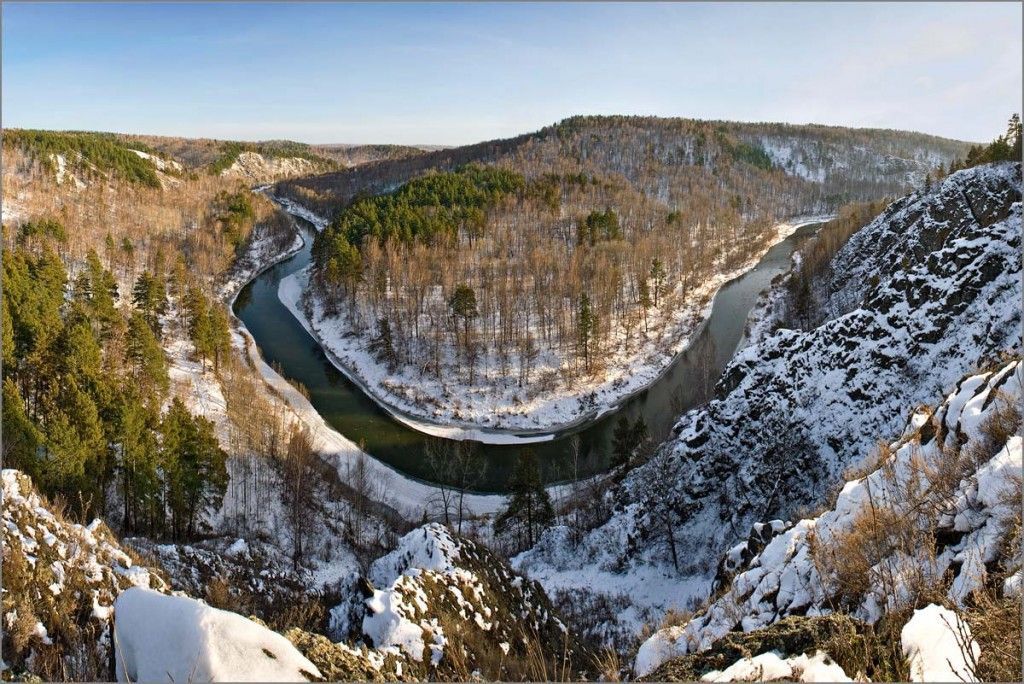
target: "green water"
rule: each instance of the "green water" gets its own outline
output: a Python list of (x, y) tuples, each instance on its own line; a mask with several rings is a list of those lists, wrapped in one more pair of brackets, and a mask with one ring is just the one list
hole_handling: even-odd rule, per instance
[[(621, 414), (633, 419), (642, 414), (655, 444), (665, 439), (681, 412), (709, 400), (713, 384), (742, 341), (746, 318), (757, 299), (775, 277), (790, 268), (792, 252), (818, 228), (809, 224), (771, 248), (755, 267), (723, 286), (714, 299), (711, 315), (688, 350), (680, 354), (661, 378), (615, 411), (587, 424), (560, 434), (554, 440), (530, 444), (543, 466), (545, 481), (550, 482), (587, 476), (607, 468), (614, 425)], [(241, 291), (234, 304), (235, 314), (244, 322), (266, 360), (288, 378), (299, 382), (309, 390), (311, 403), (330, 425), (355, 443), (362, 443), (369, 454), (414, 478), (429, 481), (437, 479), (422, 454), (426, 436), (394, 420), (332, 365), (316, 342), (277, 298), (279, 280), (309, 265), (312, 226), (296, 218), (304, 233), (307, 245), (295, 255), (262, 273)], [(487, 466), (477, 489), (483, 492), (503, 492), (520, 446), (476, 444)], [(580, 457), (574, 466), (569, 447), (571, 437), (580, 437)]]

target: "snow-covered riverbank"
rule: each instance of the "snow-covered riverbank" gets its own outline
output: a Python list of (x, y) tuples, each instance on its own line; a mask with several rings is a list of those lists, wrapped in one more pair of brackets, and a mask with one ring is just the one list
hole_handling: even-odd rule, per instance
[[(308, 428), (313, 438), (315, 450), (345, 478), (347, 471), (361, 462), (371, 480), (378, 484), (381, 491), (386, 491), (388, 499), (386, 503), (411, 520), (420, 520), (425, 508), (429, 509), (440, 501), (438, 487), (409, 477), (361, 450), (358, 445), (331, 427), (316, 410), (305, 396), (264, 361), (254, 340), (244, 324), (232, 313), (233, 329), (233, 345), (248, 359), (271, 391), (284, 405), (294, 420)], [(222, 290), (230, 309), (242, 288), (261, 273), (292, 256), (304, 246), (304, 239), (297, 226), (295, 240), (283, 253), (271, 254), (262, 246), (254, 244), (246, 259), (250, 266), (233, 274)], [(494, 513), (506, 502), (503, 495), (466, 494), (464, 501), (468, 515), (489, 515)], [(319, 230), (328, 222), (286, 199), (272, 197), (286, 212), (310, 222)], [(193, 390), (197, 396), (221, 396), (220, 386), (211, 372), (193, 379)], [(193, 408), (219, 425), (226, 419), (224, 412), (225, 402), (204, 402)], [(548, 490), (556, 497), (562, 493), (562, 487), (553, 487)], [(198, 392), (195, 383), (211, 385)]]
[(520, 389), (490, 387), (480, 382), (468, 387), (456, 377), (426, 378), (408, 368), (392, 372), (368, 351), (366, 337), (353, 334), (343, 316), (326, 316), (320, 303), (304, 297), (308, 284), (308, 268), (281, 280), (278, 298), (319, 343), (335, 366), (401, 423), (426, 434), (450, 439), (479, 441), (490, 444), (515, 444), (551, 440), (560, 432), (604, 416), (659, 379), (680, 353), (687, 349), (711, 313), (714, 297), (722, 286), (754, 267), (769, 249), (805, 225), (822, 221), (828, 217), (805, 217), (776, 225), (776, 237), (762, 253), (734, 271), (718, 274), (691, 292), (684, 306), (653, 314), (664, 319), (652, 322), (652, 333), (631, 356), (627, 345), (617, 345), (608, 356), (608, 370), (597, 379), (578, 383), (575, 387), (561, 386), (524, 401)]

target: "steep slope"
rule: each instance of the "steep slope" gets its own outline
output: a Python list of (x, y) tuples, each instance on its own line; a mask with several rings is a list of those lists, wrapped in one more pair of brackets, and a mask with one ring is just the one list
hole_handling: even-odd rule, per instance
[(913, 609), (927, 597), (961, 609), (980, 606), (975, 593), (989, 588), (1005, 598), (1018, 594), (1021, 558), (1019, 553), (1022, 447), (1019, 410), (1024, 374), (1020, 361), (1010, 361), (987, 372), (965, 378), (937, 409), (922, 408), (911, 416), (902, 437), (879, 454), (879, 462), (865, 476), (847, 481), (832, 505), (821, 515), (791, 524), (777, 521), (766, 536), (758, 526), (750, 539), (730, 549), (719, 571), (722, 592), (700, 615), (684, 625), (660, 631), (642, 645), (635, 664), (637, 675), (649, 675), (666, 659), (707, 650), (731, 632), (760, 630), (790, 616), (818, 616), (841, 612), (864, 624), (875, 625), (884, 616)]
[(586, 534), (578, 547), (572, 548), (566, 528), (552, 528), (534, 549), (514, 559), (514, 565), (542, 582), (548, 591), (581, 586), (574, 573), (589, 567), (585, 582), (595, 584), (595, 573), (610, 586), (623, 584), (617, 577), (664, 575), (666, 588), (655, 601), (663, 609), (707, 592), (719, 553), (740, 540), (757, 520), (790, 516), (802, 506), (818, 503), (844, 470), (862, 460), (879, 437), (898, 434), (904, 407), (917, 405), (946, 390), (983, 360), (1020, 347), (1020, 164), (1007, 163), (974, 168), (951, 175), (932, 193), (914, 194), (897, 202), (851, 240), (836, 257), (836, 264), (857, 264), (843, 282), (854, 281), (838, 310), (849, 311), (804, 334), (784, 329), (739, 353), (718, 382), (716, 400), (681, 417), (671, 438), (649, 462), (631, 472), (612, 496), (616, 511), (608, 522)]

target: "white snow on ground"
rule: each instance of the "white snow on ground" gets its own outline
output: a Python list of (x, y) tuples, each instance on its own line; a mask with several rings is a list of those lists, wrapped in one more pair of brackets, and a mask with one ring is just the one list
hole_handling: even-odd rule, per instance
[(741, 659), (722, 671), (713, 671), (701, 676), (701, 682), (734, 682), (775, 681), (780, 680), (806, 682), (847, 682), (852, 681), (840, 666), (831, 660), (825, 653), (818, 651), (812, 656), (802, 655), (784, 659), (774, 652), (763, 653), (753, 657)]
[(28, 218), (29, 213), (20, 201), (21, 197), (11, 197), (11, 193), (4, 191), (2, 199), (2, 206), (0, 206), (0, 217), (4, 225), (11, 226), (19, 224)]
[[(611, 596), (625, 595), (629, 597), (630, 606), (618, 615), (618, 628), (637, 635), (644, 627), (659, 620), (669, 610), (685, 610), (709, 593), (711, 582), (709, 577), (681, 576), (669, 567), (640, 563), (623, 565), (619, 561), (619, 554), (626, 541), (626, 527), (617, 527), (612, 539), (593, 544), (587, 536), (579, 547), (570, 541), (571, 531), (565, 525), (549, 529), (545, 534), (545, 553), (539, 554), (527, 551), (511, 559), (513, 567), (541, 584), (550, 596), (558, 592), (593, 592)], [(551, 557), (549, 550), (558, 555)]]
[(910, 666), (910, 680), (917, 682), (962, 682), (977, 681), (972, 668), (980, 655), (980, 648), (971, 635), (970, 627), (955, 612), (935, 604), (914, 611), (913, 616), (902, 629), (901, 638), (902, 651)]
[(212, 368), (212, 363), (208, 363), (205, 372), (201, 361), (191, 359), (193, 348), (191, 341), (187, 339), (174, 339), (164, 344), (169, 360), (168, 372), (172, 385), (174, 395), (181, 399), (191, 413), (207, 418), (214, 423), (215, 431), (222, 446), (227, 446), (230, 427), (227, 412), (227, 402), (220, 383)]
[[(379, 405), (395, 420), (413, 429), (432, 436), (456, 440), (472, 440), (490, 444), (525, 444), (550, 441), (556, 437), (556, 433), (523, 435), (452, 425), (442, 425), (419, 419), (388, 403), (375, 388), (396, 375), (378, 364), (372, 356), (364, 351), (358, 354), (359, 364), (367, 371), (373, 372), (377, 384), (368, 384), (363, 375), (353, 369), (351, 365), (340, 360), (334, 351), (338, 345), (324, 346), (319, 333), (302, 311), (300, 301), (308, 286), (308, 268), (281, 280), (279, 287), (279, 299), (314, 339), (318, 340), (333, 365)], [(359, 338), (347, 338), (343, 341), (357, 349), (364, 345)], [(345, 359), (351, 359), (353, 355), (347, 355)]]
[(240, 615), (210, 607), (196, 600), (181, 596), (170, 596), (142, 588), (133, 588), (121, 593), (115, 604), (115, 656), (118, 681), (134, 682), (281, 681), (310, 681), (321, 676), (319, 670), (284, 637)]
[(66, 177), (71, 179), (78, 191), (88, 186), (83, 182), (74, 174), (67, 170), (67, 160), (64, 155), (56, 154), (50, 154), (50, 159), (56, 166), (56, 181), (58, 185), (62, 185)]
[[(285, 197), (267, 195), (270, 199), (278, 204), (288, 213), (303, 219), (311, 223), (319, 233), (329, 225), (330, 221), (297, 202)], [(261, 191), (265, 191), (270, 188), (263, 185)]]
[[(307, 298), (309, 267), (280, 281), (279, 298), (319, 343), (334, 365), (395, 418), (419, 431), (452, 439), (467, 439), (494, 444), (510, 444), (549, 440), (560, 430), (607, 413), (657, 380), (679, 353), (684, 351), (711, 311), (714, 295), (722, 285), (752, 268), (763, 255), (759, 255), (740, 268), (727, 273), (719, 273), (688, 293), (681, 307), (663, 307), (652, 312), (651, 335), (636, 349), (618, 343), (607, 355), (608, 370), (594, 381), (581, 380), (575, 387), (562, 387), (524, 400), (518, 387), (508, 387), (499, 379), (500, 369), (482, 363), (475, 385), (471, 386), (451, 374), (440, 380), (424, 376), (406, 367), (393, 373), (367, 350), (367, 338), (354, 334), (344, 316), (326, 316), (321, 302)], [(822, 221), (825, 217), (809, 217), (778, 224), (775, 238), (764, 251), (793, 233), (798, 227)], [(566, 361), (555, 353), (543, 353), (536, 364), (536, 374), (560, 368)], [(580, 401), (592, 393), (594, 402)]]
[(151, 161), (159, 171), (164, 172), (169, 170), (173, 172), (179, 172), (183, 171), (183, 166), (177, 161), (170, 159), (165, 159), (159, 156), (149, 154), (140, 150), (132, 149), (130, 151), (134, 153), (143, 159)]
[[(739, 624), (745, 632), (765, 627), (790, 614), (814, 616), (830, 612), (831, 600), (812, 553), (813, 547), (824, 548), (855, 525), (858, 516), (870, 508), (891, 510), (926, 529), (953, 530), (963, 535), (933, 558), (925, 548), (917, 559), (894, 553), (873, 566), (876, 579), (853, 616), (871, 623), (909, 599), (899, 578), (921, 573), (930, 577), (942, 577), (948, 570), (954, 577), (948, 596), (956, 603), (984, 579), (984, 565), (996, 559), (1014, 509), (1007, 499), (1022, 466), (1022, 438), (1015, 434), (995, 456), (962, 479), (956, 491), (934, 517), (904, 509), (910, 504), (906, 496), (924, 469), (936, 467), (948, 454), (960, 435), (977, 435), (978, 426), (998, 409), (999, 401), (990, 401), (997, 392), (1016, 404), (1022, 399), (1022, 363), (1014, 361), (993, 372), (966, 378), (932, 415), (915, 414), (909, 422), (906, 434), (892, 446), (893, 454), (868, 476), (846, 483), (832, 509), (813, 519), (803, 519), (776, 536), (734, 576), (728, 590), (688, 624), (659, 631), (639, 649), (633, 668), (638, 676), (647, 675), (667, 659), (706, 649)], [(918, 430), (929, 421), (951, 427), (941, 440), (936, 436), (922, 443)], [(897, 578), (895, 586), (883, 587), (883, 578)]]

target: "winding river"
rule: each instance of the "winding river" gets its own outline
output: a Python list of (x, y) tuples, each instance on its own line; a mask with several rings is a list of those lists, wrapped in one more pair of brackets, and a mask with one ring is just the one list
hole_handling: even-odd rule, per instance
[[(755, 267), (724, 285), (714, 297), (711, 314), (689, 346), (651, 386), (627, 400), (616, 410), (582, 426), (560, 433), (554, 440), (530, 444), (541, 462), (545, 481), (551, 483), (591, 475), (607, 468), (614, 425), (622, 414), (632, 420), (643, 415), (654, 443), (664, 440), (680, 413), (706, 401), (711, 395), (713, 384), (742, 342), (746, 320), (760, 293), (780, 274), (790, 268), (792, 252), (814, 234), (819, 224), (808, 224), (771, 248)], [(411, 477), (429, 482), (437, 479), (422, 454), (428, 437), (391, 418), (378, 404), (336, 369), (317, 343), (278, 299), (278, 284), (285, 277), (309, 265), (313, 226), (296, 217), (306, 243), (300, 251), (260, 274), (241, 290), (234, 304), (235, 314), (244, 322), (266, 361), (285, 377), (307, 387), (311, 403), (327, 423), (375, 457)], [(476, 444), (486, 463), (486, 471), (476, 489), (481, 492), (503, 492), (521, 446), (480, 444)], [(570, 455), (570, 439), (579, 437), (580, 455), (575, 461)]]

